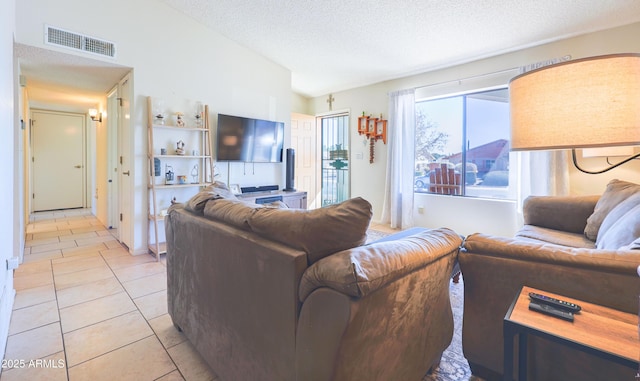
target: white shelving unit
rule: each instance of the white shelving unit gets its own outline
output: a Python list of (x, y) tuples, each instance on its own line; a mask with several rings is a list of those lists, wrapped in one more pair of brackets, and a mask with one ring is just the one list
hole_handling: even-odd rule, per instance
[[(202, 127), (184, 127), (162, 124), (154, 124), (153, 105), (152, 97), (148, 97), (148, 152), (149, 170), (148, 174), (149, 204), (148, 216), (149, 220), (148, 245), (150, 251), (159, 260), (160, 254), (166, 253), (166, 245), (163, 238), (164, 228), (163, 224), (165, 212), (169, 207), (175, 198), (177, 202), (185, 202), (202, 188), (212, 184), (213, 178), (213, 165), (208, 106), (204, 105), (204, 114), (202, 118)], [(191, 145), (186, 147), (183, 155), (171, 153), (177, 151), (168, 146), (168, 140), (172, 142), (186, 141)], [(174, 173), (173, 183), (167, 184), (166, 174), (167, 168), (182, 168), (182, 172)], [(156, 159), (160, 160), (160, 176), (156, 176), (155, 165)], [(179, 182), (178, 176), (186, 176), (183, 183)], [(164, 147), (166, 154), (159, 154)], [(158, 136), (162, 136), (163, 140), (159, 141)]]

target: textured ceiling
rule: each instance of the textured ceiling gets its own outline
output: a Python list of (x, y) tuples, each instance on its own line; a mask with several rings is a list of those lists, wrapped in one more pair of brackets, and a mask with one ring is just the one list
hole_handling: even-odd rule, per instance
[(586, 33), (640, 21), (640, 1), (632, 0), (361, 0), (160, 0), (246, 47), (291, 70), (293, 90), (307, 96), (315, 96), (466, 62), (506, 52)]
[[(307, 96), (316, 96), (466, 62), (556, 40), (640, 21), (640, 0), (346, 0), (155, 0), (167, 4), (244, 46), (291, 70), (293, 90)], [(29, 95), (34, 107), (53, 102), (83, 109), (90, 107), (131, 69), (107, 62), (16, 44), (15, 49), (22, 71), (29, 83)]]

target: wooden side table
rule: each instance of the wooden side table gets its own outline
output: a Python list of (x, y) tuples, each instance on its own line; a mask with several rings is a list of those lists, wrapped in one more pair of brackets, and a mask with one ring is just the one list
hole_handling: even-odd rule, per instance
[[(504, 345), (504, 380), (512, 380), (514, 363), (513, 359), (514, 349), (514, 337), (519, 336), (518, 381), (525, 381), (527, 376), (527, 335), (535, 335), (634, 369), (638, 369), (639, 363), (640, 346), (638, 315), (623, 312), (560, 295), (524, 286), (516, 297), (505, 316), (503, 325)], [(574, 321), (570, 322), (534, 311), (529, 310), (529, 292), (538, 293), (577, 304), (581, 306), (581, 311), (574, 315)]]

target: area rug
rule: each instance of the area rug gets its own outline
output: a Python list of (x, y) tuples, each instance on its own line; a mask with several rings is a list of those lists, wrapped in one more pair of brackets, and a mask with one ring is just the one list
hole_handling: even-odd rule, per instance
[(454, 320), (454, 333), (451, 344), (443, 353), (441, 361), (439, 365), (432, 373), (425, 376), (421, 381), (482, 381), (482, 379), (472, 375), (467, 360), (464, 358), (462, 348), (462, 327), (464, 296), (464, 286), (463, 277), (462, 275), (458, 284), (454, 283), (450, 280), (450, 297)]
[(367, 232), (367, 236), (365, 244), (368, 244), (374, 242), (391, 234), (393, 233), (389, 233), (377, 230), (372, 229), (368, 229)]

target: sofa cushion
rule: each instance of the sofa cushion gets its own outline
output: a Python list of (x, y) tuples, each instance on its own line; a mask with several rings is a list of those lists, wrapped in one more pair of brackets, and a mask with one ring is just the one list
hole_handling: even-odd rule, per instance
[(636, 193), (623, 200), (610, 211), (604, 219), (600, 227), (596, 241), (596, 245), (601, 241), (601, 237), (605, 235), (610, 228), (628, 212), (636, 206), (640, 204), (640, 193)]
[(640, 193), (640, 185), (615, 179), (608, 184), (606, 189), (602, 196), (597, 203), (593, 213), (587, 220), (587, 224), (584, 232), (586, 237), (593, 241), (596, 241), (600, 227), (609, 212), (621, 202), (636, 193)]
[[(603, 235), (598, 234), (597, 249), (613, 250), (617, 250), (631, 244), (640, 237), (640, 204), (636, 204), (633, 208), (627, 210), (620, 218), (616, 219), (604, 233)], [(610, 215), (615, 213), (616, 209), (610, 211)], [(608, 222), (606, 218), (602, 225)]]
[(220, 221), (236, 227), (248, 230), (250, 229), (248, 222), (249, 218), (254, 212), (258, 206), (254, 204), (252, 205), (240, 200), (220, 199), (215, 199), (206, 203), (204, 210), (204, 216), (211, 219)]
[(259, 209), (285, 209), (289, 207), (282, 202), (278, 201), (267, 204), (256, 204), (247, 202), (237, 199), (214, 199), (208, 201), (205, 206), (203, 213), (205, 217), (224, 222), (233, 226), (247, 230), (250, 230), (249, 221), (254, 212)]
[(531, 225), (526, 225), (514, 235), (518, 238), (525, 238), (530, 240), (550, 243), (563, 246), (578, 248), (595, 248), (595, 243), (584, 236), (584, 234), (567, 232), (558, 230)]
[(341, 203), (313, 210), (264, 208), (256, 210), (249, 218), (249, 225), (254, 232), (270, 239), (307, 252), (309, 264), (335, 252), (355, 247), (364, 243), (366, 239), (366, 233), (372, 214), (372, 208), (370, 203), (362, 198), (356, 197), (345, 201)]
[(594, 211), (595, 206), (600, 196), (592, 196), (529, 196), (523, 202), (523, 216), (525, 225), (532, 225), (566, 232), (577, 233), (584, 236), (584, 233), (588, 218)]
[(192, 212), (202, 215), (206, 204), (209, 200), (218, 199), (225, 199), (238, 200), (229, 189), (225, 183), (219, 182), (215, 182), (199, 192), (188, 200), (185, 205), (185, 209)]
[(439, 259), (448, 254), (458, 250), (462, 242), (461, 237), (450, 229), (443, 228), (421, 231), (416, 234), (395, 240), (378, 242), (342, 251), (321, 259), (307, 269), (302, 278), (299, 289), (299, 297), (302, 302), (316, 289), (322, 287), (328, 287), (345, 294), (355, 297), (362, 297), (405, 275)]

